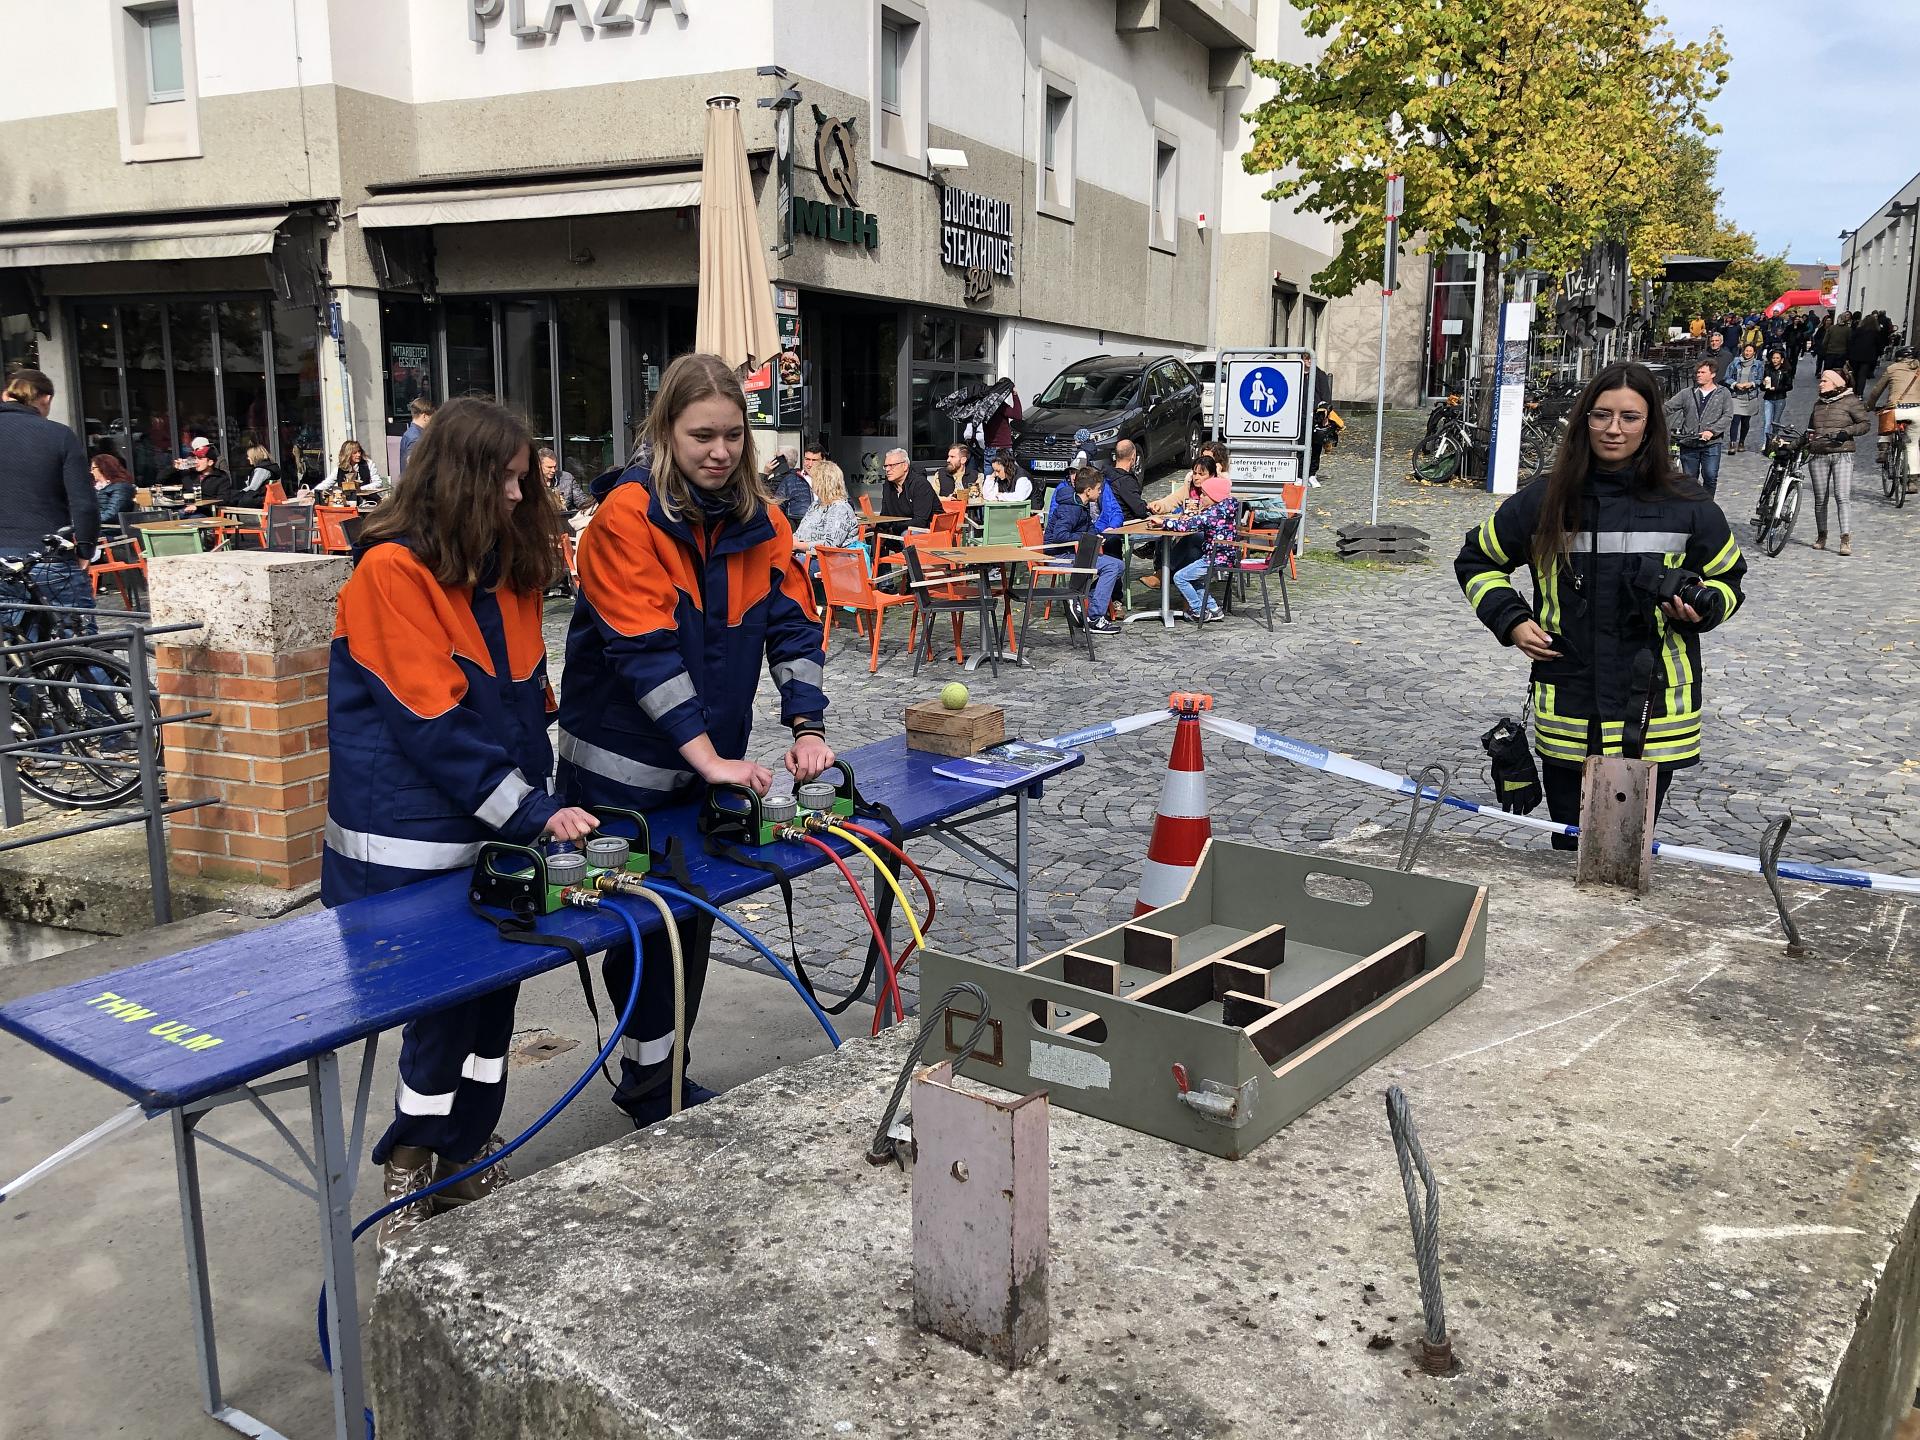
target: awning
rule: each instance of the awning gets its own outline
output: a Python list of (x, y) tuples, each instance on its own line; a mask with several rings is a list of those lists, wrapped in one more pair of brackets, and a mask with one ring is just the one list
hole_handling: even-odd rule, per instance
[(83, 228), (69, 227), (0, 230), (0, 268), (133, 261), (211, 259), (272, 253), (276, 231), (285, 216), (254, 216), (159, 222), (132, 222)]
[(383, 195), (360, 204), (357, 215), (364, 229), (459, 224), (663, 210), (699, 206), (702, 190), (697, 170), (642, 177), (619, 177), (599, 181), (527, 186), (496, 186)]

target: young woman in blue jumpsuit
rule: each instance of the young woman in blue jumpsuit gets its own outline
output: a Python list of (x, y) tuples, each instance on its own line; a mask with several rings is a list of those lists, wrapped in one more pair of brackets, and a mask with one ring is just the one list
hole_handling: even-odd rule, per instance
[[(567, 644), (566, 679), (559, 713), (557, 790), (569, 803), (645, 810), (698, 796), (702, 784), (736, 783), (766, 794), (772, 773), (747, 757), (755, 693), (764, 666), (778, 688), (780, 722), (793, 733), (783, 764), (798, 782), (812, 779), (834, 762), (824, 732), (823, 655), (804, 560), (796, 561), (789, 522), (759, 481), (741, 383), (718, 356), (692, 354), (669, 365), (646, 423), (648, 461), (595, 482), (600, 504), (577, 544), (578, 595)], [(640, 1001), (625, 1034), (617, 1104), (642, 1126), (671, 1112), (669, 1063), (673, 1041), (672, 978), (664, 936), (647, 936)], [(706, 970), (712, 926), (703, 919), (682, 924), (687, 1029), (693, 1028)], [(610, 994), (623, 1000), (631, 983), (631, 950), (616, 946), (602, 964)], [(713, 1092), (687, 1081), (681, 1104), (697, 1104)]]
[[(412, 454), (406, 478), (362, 530), (353, 573), (339, 597), (329, 676), (330, 781), (321, 898), (329, 907), (468, 867), (484, 840), (578, 839), (594, 826), (591, 817), (548, 794), (552, 757), (547, 731), (552, 703), (541, 629), (541, 596), (557, 564), (560, 519), (540, 484), (526, 482), (531, 442), (523, 421), (489, 402), (460, 398), (443, 407)], [(375, 1148), (390, 1199), (400, 1198), (496, 1149), (517, 986), (510, 986), (410, 1023), (405, 1027), (394, 1120)], [(388, 1244), (437, 1211), (479, 1198), (506, 1181), (503, 1165), (496, 1164), (439, 1195), (402, 1208), (382, 1224), (381, 1242)]]

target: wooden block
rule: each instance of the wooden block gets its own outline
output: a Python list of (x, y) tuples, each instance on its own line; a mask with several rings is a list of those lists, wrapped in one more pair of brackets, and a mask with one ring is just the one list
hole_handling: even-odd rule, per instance
[(1171, 974), (1178, 966), (1179, 937), (1141, 925), (1127, 924), (1123, 931), (1123, 964), (1130, 967), (1149, 970), (1162, 975)]
[(1272, 1065), (1303, 1048), (1424, 970), (1426, 933), (1412, 931), (1302, 995), (1264, 1021), (1257, 1021), (1244, 1027), (1263, 1057)]
[(1066, 983), (1094, 990), (1109, 996), (1118, 995), (1118, 967), (1113, 961), (1069, 951), (1062, 958), (1062, 978)]
[[(1270, 972), (1284, 963), (1286, 927), (1282, 924), (1273, 924), (1203, 958), (1255, 968)], [(1267, 993), (1264, 986), (1255, 993)]]
[(1650, 888), (1653, 856), (1651, 847), (1657, 791), (1657, 767), (1653, 762), (1619, 757), (1589, 756), (1583, 770), (1577, 885), (1608, 885), (1644, 893)]
[(906, 708), (904, 719), (908, 748), (948, 756), (973, 755), (1006, 739), (1004, 710), (1001, 706), (971, 702), (958, 710), (950, 709), (937, 699), (914, 703)]

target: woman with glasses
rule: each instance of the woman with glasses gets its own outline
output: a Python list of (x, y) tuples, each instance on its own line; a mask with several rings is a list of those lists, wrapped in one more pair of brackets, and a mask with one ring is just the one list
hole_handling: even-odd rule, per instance
[[(1658, 764), (1656, 807), (1663, 803), (1674, 772), (1700, 763), (1702, 713), (1701, 635), (1728, 619), (1740, 605), (1745, 564), (1724, 514), (1706, 493), (1674, 467), (1659, 386), (1651, 371), (1635, 362), (1606, 365), (1584, 389), (1547, 479), (1508, 497), (1491, 517), (1467, 535), (1455, 563), (1458, 580), (1479, 618), (1502, 644), (1515, 647), (1531, 661), (1531, 702), (1546, 799), (1555, 822), (1578, 824), (1583, 761), (1590, 755), (1633, 756)], [(1510, 577), (1522, 563), (1531, 567), (1533, 599), (1523, 599)], [(1555, 849), (1574, 849), (1572, 837), (1554, 835)], [(1691, 572), (1676, 589), (1669, 583), (1675, 569)]]

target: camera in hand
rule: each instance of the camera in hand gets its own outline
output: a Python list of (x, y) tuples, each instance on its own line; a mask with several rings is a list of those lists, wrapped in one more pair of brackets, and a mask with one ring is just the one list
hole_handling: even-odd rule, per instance
[(1636, 583), (1648, 593), (1657, 605), (1676, 600), (1705, 617), (1717, 606), (1714, 597), (1699, 574), (1685, 569), (1664, 567), (1650, 575), (1639, 576)]

